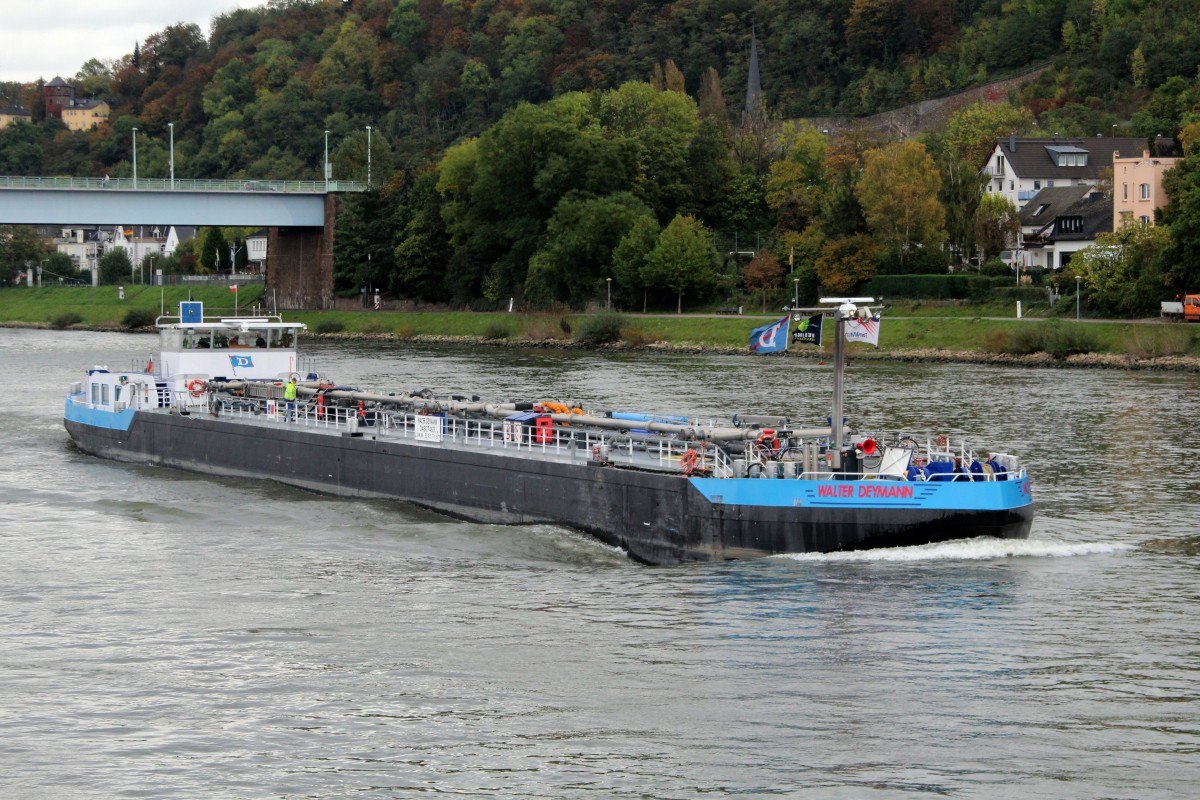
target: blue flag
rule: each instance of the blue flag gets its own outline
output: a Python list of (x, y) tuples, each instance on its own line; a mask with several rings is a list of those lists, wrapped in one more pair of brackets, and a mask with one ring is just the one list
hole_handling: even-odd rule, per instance
[(757, 353), (767, 353), (783, 351), (788, 348), (788, 332), (790, 317), (786, 316), (775, 322), (753, 330), (750, 337), (750, 351)]

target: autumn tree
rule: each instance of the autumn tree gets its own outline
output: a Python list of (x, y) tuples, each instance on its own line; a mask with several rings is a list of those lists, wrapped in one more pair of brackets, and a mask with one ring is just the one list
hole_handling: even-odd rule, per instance
[(827, 189), (824, 168), (826, 138), (809, 123), (801, 122), (798, 126), (790, 122), (783, 124), (780, 136), (784, 152), (783, 158), (771, 164), (766, 185), (765, 201), (776, 214), (781, 228), (796, 231), (803, 230), (818, 215), (827, 197)]
[(941, 178), (924, 145), (912, 140), (888, 145), (865, 155), (863, 176), (855, 189), (866, 220), (876, 238), (898, 254), (901, 270), (907, 257), (916, 247), (932, 253), (945, 242), (945, 212), (938, 199)]
[(865, 234), (826, 240), (814, 265), (816, 274), (824, 291), (836, 294), (849, 294), (862, 284), (876, 275), (877, 245)]
[(1013, 203), (1003, 194), (989, 193), (980, 198), (975, 216), (975, 237), (977, 245), (982, 252), (981, 262), (1016, 242), (1020, 233), (1021, 225), (1018, 211)]
[(1022, 135), (1032, 127), (1033, 117), (1028, 108), (1002, 103), (980, 101), (954, 114), (947, 124), (945, 132), (946, 147), (955, 156), (978, 170), (998, 139), (1011, 134)]
[(778, 288), (780, 279), (783, 274), (783, 269), (778, 258), (771, 252), (760, 252), (741, 269), (741, 276), (744, 284), (750, 291), (762, 291), (762, 311), (766, 311), (766, 299), (768, 290)]

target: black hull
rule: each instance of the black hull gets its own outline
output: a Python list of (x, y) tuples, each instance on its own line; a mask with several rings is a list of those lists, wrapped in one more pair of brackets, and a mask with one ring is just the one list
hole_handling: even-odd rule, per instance
[(339, 436), (283, 425), (252, 425), (206, 417), (138, 412), (129, 431), (100, 428), (66, 419), (65, 425), (74, 442), (86, 453), (127, 462), (167, 466), (211, 475), (262, 478), (337, 496), (399, 500), (473, 521), (507, 524), (551, 523), (573, 527), (626, 550), (633, 559), (650, 564), (675, 564), (792, 553), (823, 552), (920, 544), (982, 535), (1025, 539), (1032, 523), (1033, 505), (1003, 511), (969, 511), (920, 508), (819, 508), (713, 504), (683, 476), (591, 465), (517, 458), (493, 451), (431, 447), (392, 438), (374, 439), (369, 428), (362, 437)]

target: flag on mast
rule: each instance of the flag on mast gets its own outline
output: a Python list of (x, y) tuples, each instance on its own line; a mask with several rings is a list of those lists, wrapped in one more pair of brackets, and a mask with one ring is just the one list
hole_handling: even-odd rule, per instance
[(809, 317), (802, 318), (793, 332), (792, 340), (800, 344), (810, 344), (820, 347), (822, 342), (822, 331), (823, 315), (819, 313)]
[(790, 316), (786, 316), (773, 323), (754, 329), (750, 336), (750, 351), (757, 353), (767, 353), (785, 351), (788, 346), (788, 332)]
[(849, 342), (864, 342), (879, 347), (879, 336), (881, 317), (877, 314), (872, 314), (864, 317), (852, 317), (846, 321), (844, 337)]

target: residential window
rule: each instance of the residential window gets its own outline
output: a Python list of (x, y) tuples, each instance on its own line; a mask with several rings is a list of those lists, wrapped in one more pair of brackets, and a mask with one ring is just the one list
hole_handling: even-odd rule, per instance
[(1035, 191), (1040, 189), (1042, 188), (1040, 180), (1034, 180), (1033, 183), (1033, 187)]
[(1128, 183), (1124, 183), (1122, 193), (1122, 199), (1128, 202), (1129, 198), (1129, 187)]
[(1144, 225), (1150, 225), (1150, 218), (1144, 215), (1139, 217), (1139, 221)]
[(1148, 183), (1144, 183), (1139, 186), (1141, 200), (1150, 200), (1150, 186)]
[(998, 155), (996, 158), (996, 165), (995, 170), (996, 174), (1001, 175), (1005, 174), (1005, 164), (1003, 156)]
[(1053, 179), (1048, 179), (1046, 184), (1047, 188), (1052, 188), (1056, 185), (1055, 184)]
[(1015, 189), (1015, 182), (1010, 180), (1010, 191)]

